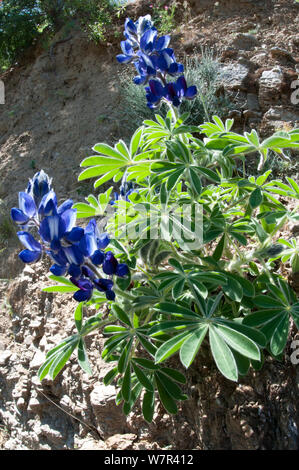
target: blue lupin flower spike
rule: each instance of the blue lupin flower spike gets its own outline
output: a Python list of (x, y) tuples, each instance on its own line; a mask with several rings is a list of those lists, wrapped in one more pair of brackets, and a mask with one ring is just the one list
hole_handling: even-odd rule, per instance
[[(19, 208), (11, 209), (11, 216), (15, 223), (23, 229), (17, 233), (19, 239), (25, 248), (19, 254), (20, 259), (25, 263), (34, 263), (41, 259), (43, 253), (47, 253), (54, 262), (50, 269), (51, 273), (57, 276), (70, 275), (71, 282), (80, 289), (74, 294), (74, 299), (80, 302), (89, 300), (92, 296), (94, 288), (101, 292), (105, 292), (107, 300), (114, 300), (113, 283), (112, 276), (124, 277), (129, 274), (129, 267), (124, 263), (119, 263), (111, 251), (104, 251), (110, 243), (110, 239), (107, 233), (100, 233), (95, 220), (91, 220), (85, 229), (76, 226), (76, 210), (72, 209), (73, 201), (68, 199), (58, 207), (57, 202), (57, 197), (51, 185), (51, 180), (42, 169), (30, 180), (26, 190), (19, 193)], [(131, 183), (125, 183), (120, 191), (125, 195), (133, 191)], [(32, 226), (36, 228), (41, 241), (36, 240), (30, 232), (24, 229)], [(99, 266), (109, 279), (103, 278), (98, 270)]]
[[(198, 92), (195, 86), (188, 87), (184, 75), (184, 68), (183, 64), (178, 63), (175, 57), (173, 49), (169, 48), (170, 36), (166, 35), (158, 38), (156, 27), (154, 29), (150, 14), (133, 22), (130, 18), (126, 18), (124, 35), (126, 40), (121, 42), (121, 47), (123, 54), (116, 56), (119, 63), (133, 63), (138, 74), (132, 79), (136, 85), (149, 85), (145, 87), (148, 108), (149, 107), (153, 109), (158, 107), (164, 101), (176, 107), (181, 105), (183, 99), (193, 100)], [(167, 82), (167, 76), (174, 77), (178, 77), (176, 81)]]

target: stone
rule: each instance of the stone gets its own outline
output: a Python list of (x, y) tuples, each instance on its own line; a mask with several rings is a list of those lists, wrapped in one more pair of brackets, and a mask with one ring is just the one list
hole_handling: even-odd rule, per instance
[(84, 441), (82, 445), (80, 446), (80, 450), (102, 450), (106, 449), (105, 442), (100, 440), (98, 441), (96, 441), (92, 439), (87, 439), (89, 440)]
[(234, 39), (232, 43), (232, 46), (238, 49), (247, 51), (252, 50), (256, 47), (260, 45), (258, 40), (254, 35), (250, 34), (238, 33)]
[(281, 92), (283, 84), (283, 70), (278, 66), (270, 70), (267, 70), (263, 72), (259, 80), (259, 101), (260, 105), (263, 109), (267, 109), (270, 106), (276, 103), (280, 100), (281, 96)]
[(137, 435), (129, 433), (127, 434), (117, 434), (112, 436), (105, 441), (106, 447), (108, 449), (127, 450), (132, 449), (133, 443), (137, 438)]
[(268, 54), (265, 52), (259, 52), (251, 58), (251, 61), (256, 64), (256, 65), (261, 67), (264, 66), (267, 59), (268, 58)]
[(116, 395), (116, 391), (115, 387), (111, 385), (107, 386), (103, 384), (96, 384), (90, 395), (90, 402), (96, 419), (98, 430), (105, 438), (118, 433), (126, 431), (126, 418), (123, 413), (121, 406), (116, 406), (115, 401)]
[(28, 411), (30, 411), (33, 413), (39, 413), (43, 407), (44, 404), (36, 397), (31, 397), (28, 404)]
[(279, 47), (272, 47), (270, 50), (270, 54), (272, 57), (272, 58), (276, 59), (281, 62), (285, 63), (286, 62), (296, 63), (296, 60), (295, 60), (290, 52), (286, 50)]
[(247, 106), (248, 110), (253, 111), (259, 111), (260, 109), (258, 97), (256, 94), (252, 93), (248, 93), (247, 96)]
[(42, 351), (37, 350), (31, 362), (30, 363), (30, 370), (34, 370), (37, 369), (44, 363), (45, 359), (45, 353), (41, 352)]
[(10, 358), (11, 358), (12, 354), (12, 352), (7, 350), (8, 351), (4, 351), (0, 353), (0, 366), (5, 366)]
[(220, 76), (219, 81), (223, 84), (226, 89), (233, 90), (246, 90), (245, 80), (247, 79), (249, 72), (248, 68), (241, 64), (237, 63), (235, 64), (221, 65)]
[(272, 107), (264, 114), (264, 119), (271, 120), (275, 120), (294, 123), (298, 121), (299, 121), (299, 109), (298, 111), (292, 108), (287, 108), (283, 106), (274, 106), (276, 107)]

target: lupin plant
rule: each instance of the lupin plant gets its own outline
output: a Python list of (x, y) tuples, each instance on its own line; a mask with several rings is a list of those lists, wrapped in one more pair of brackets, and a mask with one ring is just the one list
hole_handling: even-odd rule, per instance
[[(74, 316), (77, 332), (47, 353), (46, 360), (38, 372), (41, 380), (48, 374), (53, 380), (77, 347), (79, 365), (87, 372), (91, 373), (83, 338), (99, 328), (107, 338), (102, 353), (102, 358), (113, 365), (104, 379), (105, 384), (115, 383), (118, 389), (116, 404), (122, 404), (125, 415), (130, 413), (136, 402), (141, 399), (144, 418), (150, 422), (153, 418), (157, 396), (168, 413), (177, 413), (177, 403), (187, 398), (182, 389), (186, 381), (183, 373), (164, 363), (176, 353), (183, 368), (189, 368), (203, 346), (209, 351), (219, 371), (229, 380), (236, 381), (251, 369), (259, 370), (263, 365), (264, 357), (282, 358), (292, 320), (299, 328), (299, 302), (288, 282), (277, 270), (277, 259), (287, 262), (291, 259), (293, 269), (299, 269), (295, 242), (275, 240), (286, 222), (299, 223), (298, 207), (292, 210), (285, 206), (281, 197), (299, 200), (299, 186), (293, 178), (269, 180), (271, 171), (261, 171), (269, 153), (284, 155), (283, 148), (299, 149), (299, 129), (279, 132), (261, 142), (255, 130), (241, 135), (232, 131), (233, 121), (229, 119), (224, 123), (216, 116), (209, 122), (195, 126), (185, 125), (187, 115), (179, 115), (179, 106), (183, 98), (191, 99), (197, 93), (194, 86), (187, 87), (182, 66), (176, 62), (173, 51), (169, 46), (170, 36), (158, 37), (149, 14), (135, 22), (127, 18), (125, 25), (125, 40), (121, 43), (123, 54), (117, 57), (120, 63), (133, 63), (139, 74), (134, 80), (137, 85), (145, 86), (145, 94), (149, 108), (158, 108), (163, 101), (170, 107), (165, 120), (158, 114), (135, 131), (128, 146), (122, 139), (113, 146), (103, 143), (94, 145), (94, 155), (83, 160), (79, 181), (96, 177), (95, 188), (111, 180), (116, 183), (122, 180), (120, 194), (113, 195), (113, 186), (96, 197), (90, 194), (84, 203), (63, 202), (59, 207), (49, 179), (42, 171), (36, 174), (25, 192), (19, 194), (19, 208), (12, 209), (12, 218), (23, 230), (17, 234), (26, 248), (19, 255), (24, 262), (34, 263), (46, 252), (53, 260), (50, 278), (59, 283), (43, 290), (50, 292), (73, 292), (78, 304)], [(260, 156), (257, 177), (246, 175), (246, 155), (253, 153)], [(85, 229), (75, 226), (76, 216), (81, 219), (93, 217)], [(95, 316), (84, 318), (89, 305), (98, 308)], [(41, 238), (39, 243), (27, 230), (32, 227)], [(104, 234), (97, 228), (96, 217), (105, 227)], [(102, 304), (108, 304), (108, 314), (103, 315)], [(167, 83), (167, 76), (176, 77), (175, 81)], [(243, 170), (239, 170), (238, 161), (243, 162)], [(106, 251), (109, 243), (114, 252)]]

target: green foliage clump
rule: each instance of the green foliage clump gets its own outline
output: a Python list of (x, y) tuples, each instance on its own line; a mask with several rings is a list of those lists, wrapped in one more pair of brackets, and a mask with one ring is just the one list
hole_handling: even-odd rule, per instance
[[(275, 265), (277, 259), (291, 264), (294, 273), (298, 271), (298, 249), (294, 240), (274, 239), (288, 221), (298, 222), (298, 207), (293, 210), (281, 203), (280, 196), (299, 201), (299, 186), (293, 178), (287, 178), (287, 183), (270, 178), (271, 171), (262, 171), (270, 151), (281, 155), (284, 148), (299, 148), (299, 129), (278, 133), (262, 141), (255, 131), (239, 134), (232, 131), (233, 120), (222, 121), (218, 116), (199, 126), (186, 125), (187, 114), (179, 117), (171, 106), (165, 119), (156, 113), (155, 120), (146, 120), (134, 134), (128, 146), (121, 139), (114, 147), (101, 143), (94, 147), (94, 155), (83, 160), (79, 181), (95, 178), (95, 189), (110, 180), (136, 184), (129, 196), (114, 201), (115, 212), (106, 216), (105, 222), (117, 257), (129, 266), (130, 273), (115, 283), (116, 301), (110, 301), (108, 317), (101, 314), (100, 304), (108, 302), (96, 292), (88, 302), (80, 302), (75, 312), (76, 333), (48, 352), (45, 362), (38, 371), (41, 380), (48, 374), (53, 380), (76, 349), (79, 363), (87, 373), (91, 373), (85, 346), (85, 336), (101, 328), (106, 338), (101, 358), (113, 365), (103, 381), (107, 385), (114, 381), (118, 389), (116, 404), (122, 404), (124, 413), (128, 414), (140, 398), (144, 417), (148, 422), (154, 418), (155, 397), (159, 398), (167, 412), (174, 414), (178, 411), (177, 403), (187, 398), (182, 388), (187, 379), (179, 372), (163, 363), (176, 354), (183, 367), (189, 368), (202, 350), (209, 348), (216, 367), (228, 380), (237, 381), (251, 369), (260, 370), (267, 355), (282, 360), (292, 320), (299, 329), (299, 303), (295, 293)], [(90, 194), (84, 203), (74, 204), (79, 218), (104, 216), (112, 193), (112, 186), (97, 198)], [(236, 161), (253, 153), (260, 154), (259, 175), (248, 177), (237, 169)], [(50, 275), (55, 285), (44, 288), (48, 292), (74, 292), (74, 286), (67, 278)], [(97, 315), (84, 319), (85, 310), (90, 304), (99, 308)], [(197, 134), (205, 134), (203, 141)]]
[(36, 0), (4, 0), (0, 9), (0, 69), (6, 68), (27, 48), (32, 44), (34, 40), (39, 34), (38, 27), (41, 20), (41, 13)]
[(109, 0), (3, 0), (0, 9), (0, 68), (4, 69), (11, 65), (36, 39), (42, 37), (44, 42), (47, 42), (48, 38), (63, 27), (67, 29), (72, 29), (76, 24), (88, 34), (89, 38), (97, 42), (105, 39), (107, 28), (112, 23), (113, 15), (117, 12), (119, 8), (118, 4)]

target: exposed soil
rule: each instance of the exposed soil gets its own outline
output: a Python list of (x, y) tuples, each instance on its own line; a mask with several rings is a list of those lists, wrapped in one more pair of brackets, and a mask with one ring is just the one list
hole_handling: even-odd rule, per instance
[[(6, 223), (7, 237), (1, 241), (0, 280), (0, 448), (7, 449), (231, 449), (299, 449), (299, 427), (298, 396), (299, 368), (290, 361), (291, 341), (299, 338), (297, 331), (292, 329), (283, 362), (277, 362), (268, 357), (261, 372), (252, 372), (237, 384), (229, 382), (218, 373), (208, 355), (200, 357), (188, 372), (186, 391), (191, 398), (182, 404), (179, 414), (171, 418), (158, 403), (153, 423), (146, 424), (137, 408), (126, 419), (115, 403), (115, 387), (104, 387), (102, 379), (110, 367), (99, 358), (103, 337), (98, 333), (89, 339), (88, 352), (94, 373), (89, 379), (80, 369), (74, 356), (55, 381), (45, 380), (40, 384), (36, 375), (47, 351), (74, 330), (73, 314), (75, 303), (68, 295), (43, 293), (40, 289), (48, 284), (46, 259), (33, 266), (25, 266), (18, 260), (19, 244), (8, 223), (9, 209), (17, 204), (17, 193), (25, 188), (28, 179), (42, 167), (53, 179), (53, 184), (61, 201), (70, 197), (76, 201), (82, 200), (92, 189), (92, 183), (78, 183), (79, 165), (84, 156), (91, 155), (93, 145), (99, 141), (112, 142), (128, 133), (119, 114), (121, 98), (118, 75), (122, 68), (114, 59), (119, 50), (119, 40), (111, 33), (107, 44), (96, 45), (88, 41), (84, 34), (75, 31), (71, 38), (46, 51), (38, 44), (24, 59), (1, 77), (5, 84), (6, 104), (0, 106), (0, 197), (1, 201), (0, 224)], [(257, 128), (264, 136), (279, 128), (299, 126), (299, 106), (291, 102), (291, 83), (299, 77), (299, 5), (288, 0), (234, 1), (189, 0), (190, 9), (180, 13), (178, 19), (185, 22), (174, 31), (172, 43), (181, 57), (199, 52), (201, 46), (213, 47), (234, 79), (222, 84), (234, 103), (236, 129)], [(133, 19), (150, 12), (149, 2), (138, 2), (129, 10)], [(298, 155), (294, 153), (290, 173), (296, 178)], [(296, 237), (295, 227), (287, 226), (284, 230)], [(122, 33), (122, 18), (114, 30)], [(262, 75), (266, 71), (272, 72), (270, 79)], [(58, 33), (53, 43), (62, 38)]]

